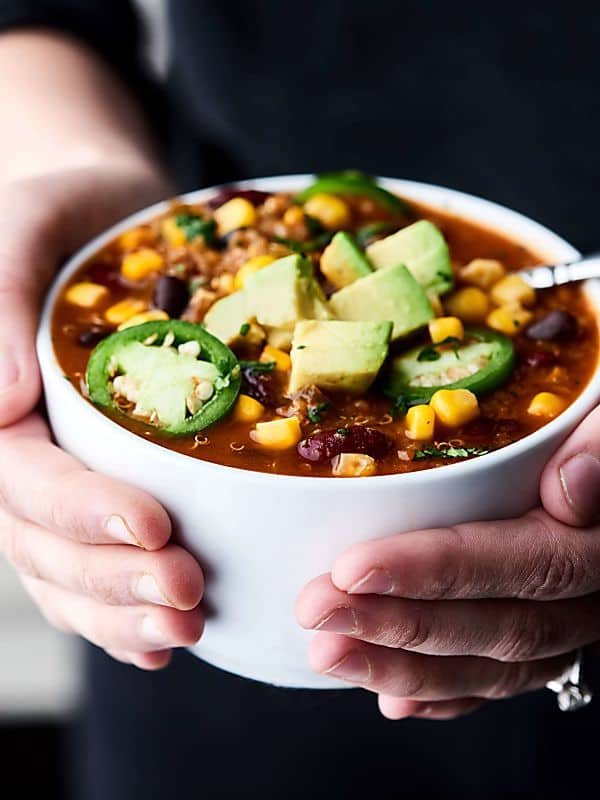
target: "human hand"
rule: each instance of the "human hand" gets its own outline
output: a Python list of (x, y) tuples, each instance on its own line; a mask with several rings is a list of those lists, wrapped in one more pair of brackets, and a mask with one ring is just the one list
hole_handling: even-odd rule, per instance
[(151, 670), (167, 665), (172, 647), (194, 643), (202, 633), (203, 619), (198, 606), (204, 586), (200, 567), (190, 554), (170, 541), (171, 528), (167, 514), (155, 500), (142, 491), (91, 472), (51, 443), (49, 431), (41, 415), (32, 411), (40, 396), (40, 382), (34, 347), (39, 301), (59, 261), (98, 231), (166, 191), (158, 175), (130, 172), (120, 169), (77, 169), (0, 187), (0, 427), (0, 498), (0, 549), (13, 565), (44, 615), (59, 628), (80, 634), (117, 658)]
[(600, 407), (590, 414), (549, 462), (541, 479), (542, 506), (519, 519), (462, 524), (451, 528), (414, 532), (362, 543), (349, 549), (335, 562), (331, 574), (318, 577), (303, 590), (297, 602), (297, 617), (303, 627), (320, 630), (309, 647), (312, 668), (377, 693), (382, 714), (392, 720), (411, 716), (447, 720), (475, 709), (488, 699), (504, 698), (542, 687), (572, 663), (574, 649), (600, 641)]

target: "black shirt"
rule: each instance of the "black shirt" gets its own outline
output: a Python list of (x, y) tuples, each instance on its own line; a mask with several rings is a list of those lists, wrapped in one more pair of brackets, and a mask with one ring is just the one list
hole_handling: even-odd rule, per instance
[[(600, 170), (599, 11), (583, 0), (484, 4), (473, 0), (403, 4), (385, 0), (307, 0), (301, 3), (173, 0), (169, 7), (172, 60), (162, 96), (145, 78), (135, 55), (141, 35), (132, 6), (122, 0), (0, 0), (0, 27), (43, 25), (72, 33), (91, 44), (152, 108), (182, 189), (250, 176), (353, 167), (373, 173), (441, 183), (504, 203), (549, 225), (584, 251), (599, 247), (596, 194)], [(76, 761), (80, 768), (79, 798), (183, 797), (193, 793), (208, 797), (364, 798), (421, 797), (559, 797), (582, 790), (597, 733), (600, 704), (571, 716), (560, 715), (549, 692), (492, 705), (475, 715), (452, 723), (386, 722), (377, 713), (373, 696), (360, 692), (300, 692), (279, 690), (228, 676), (183, 654), (162, 674), (145, 674), (114, 662), (90, 647), (87, 651), (89, 681), (86, 707), (77, 730)]]

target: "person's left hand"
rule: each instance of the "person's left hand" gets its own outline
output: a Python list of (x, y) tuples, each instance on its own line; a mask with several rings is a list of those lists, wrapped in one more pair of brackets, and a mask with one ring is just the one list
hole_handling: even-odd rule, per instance
[(297, 617), (302, 627), (320, 630), (309, 647), (312, 668), (379, 694), (379, 709), (388, 718), (418, 717), (450, 719), (475, 709), (487, 699), (499, 699), (544, 686), (572, 663), (574, 649), (600, 641), (600, 408), (595, 409), (548, 463), (541, 481), (542, 506), (519, 519), (465, 524), (451, 528), (414, 532), (362, 543), (349, 549), (335, 562), (331, 574), (314, 579), (302, 592), (297, 602)]

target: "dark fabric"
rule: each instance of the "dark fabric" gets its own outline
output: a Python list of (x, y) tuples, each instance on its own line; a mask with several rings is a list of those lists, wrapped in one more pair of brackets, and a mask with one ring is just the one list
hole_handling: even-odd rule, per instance
[[(181, 189), (254, 175), (353, 167), (376, 173), (445, 184), (507, 204), (549, 225), (584, 250), (600, 246), (596, 201), (600, 171), (600, 65), (598, 54), (600, 10), (587, 2), (444, 2), (396, 3), (385, 0), (305, 0), (299, 4), (265, 0), (245, 4), (220, 0), (177, 0), (169, 5), (173, 60), (167, 85), (169, 145)], [(79, 773), (77, 800), (179, 797), (394, 798), (398, 797), (557, 798), (582, 792), (599, 730), (600, 702), (574, 715), (560, 715), (549, 692), (492, 705), (471, 717), (451, 723), (387, 722), (378, 715), (373, 697), (363, 692), (310, 693), (279, 690), (227, 676), (181, 653), (167, 672), (147, 674), (120, 665), (87, 647), (88, 690), (85, 711), (73, 738)], [(0, 0), (0, 25), (47, 24), (80, 35), (105, 56), (126, 79), (131, 81), (137, 33), (126, 2), (10, 2)]]

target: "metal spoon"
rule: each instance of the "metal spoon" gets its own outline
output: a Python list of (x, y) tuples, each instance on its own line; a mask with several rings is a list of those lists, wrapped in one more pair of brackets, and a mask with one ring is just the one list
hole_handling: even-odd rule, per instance
[(524, 270), (517, 273), (532, 287), (538, 289), (547, 288), (572, 282), (595, 278), (600, 278), (600, 252), (588, 255), (574, 262), (563, 264), (538, 266), (528, 270)]

